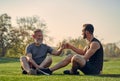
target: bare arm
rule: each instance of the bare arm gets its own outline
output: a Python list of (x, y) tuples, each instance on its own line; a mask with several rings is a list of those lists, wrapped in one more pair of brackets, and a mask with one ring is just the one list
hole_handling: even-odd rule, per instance
[(67, 43), (66, 46), (66, 48), (71, 49), (78, 54), (83, 55), (85, 54), (85, 49), (83, 50), (84, 49), (79, 49)]
[(56, 56), (60, 55), (65, 48), (65, 45), (63, 43), (58, 50), (54, 50), (53, 49), (52, 54)]
[(90, 47), (86, 52), (84, 55), (84, 59), (87, 60), (100, 48), (100, 44), (97, 42), (92, 42), (90, 45)]
[(37, 68), (39, 68), (39, 65), (37, 64), (36, 63), (32, 58), (32, 54), (28, 53), (30, 54), (27, 54), (27, 60), (31, 63), (32, 63), (33, 66)]
[(59, 50), (53, 50), (52, 53), (53, 55), (57, 56), (61, 54), (63, 50), (61, 47)]

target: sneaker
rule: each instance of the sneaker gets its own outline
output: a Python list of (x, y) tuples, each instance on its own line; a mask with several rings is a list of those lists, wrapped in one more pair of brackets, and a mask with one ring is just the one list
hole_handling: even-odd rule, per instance
[(24, 70), (22, 66), (21, 65), (22, 73), (23, 74), (27, 74), (27, 71)]
[(22, 70), (22, 74), (26, 74), (28, 73), (24, 70)]
[(39, 69), (38, 72), (40, 72), (45, 75), (51, 75), (52, 74), (52, 70), (51, 72), (49, 68), (45, 68), (43, 69)]
[(27, 73), (30, 75), (37, 75), (37, 71), (34, 69), (29, 69), (31, 70)]
[(62, 73), (70, 75), (79, 75), (79, 74), (78, 70), (77, 72), (70, 73), (72, 72), (70, 70), (66, 70)]
[(43, 74), (38, 68), (37, 71), (38, 76), (39, 75)]

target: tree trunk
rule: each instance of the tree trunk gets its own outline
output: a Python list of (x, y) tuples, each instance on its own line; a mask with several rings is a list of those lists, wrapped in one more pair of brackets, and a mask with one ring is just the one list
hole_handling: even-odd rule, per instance
[(6, 55), (6, 48), (2, 48), (1, 53), (1, 55), (0, 56), (3, 57)]

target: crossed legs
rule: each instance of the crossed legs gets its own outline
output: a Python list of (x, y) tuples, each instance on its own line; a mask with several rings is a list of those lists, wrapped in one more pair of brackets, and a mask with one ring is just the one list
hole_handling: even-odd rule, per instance
[[(31, 65), (33, 64), (30, 64), (26, 57), (27, 56), (24, 56), (20, 57), (20, 62), (23, 69), (28, 73), (29, 73), (31, 69)], [(49, 67), (52, 63), (52, 58), (49, 56), (47, 56), (43, 62), (38, 66), (41, 68), (45, 68)]]
[[(54, 66), (48, 69), (51, 69), (49, 70), (53, 72), (54, 71), (61, 68), (66, 66), (70, 63), (72, 63), (72, 67), (70, 71), (72, 72), (70, 73), (76, 72), (78, 68), (77, 69), (78, 66), (82, 68), (82, 66), (83, 68), (86, 63), (85, 59), (80, 55), (76, 54), (78, 55), (69, 55), (63, 60)], [(28, 62), (26, 57), (24, 56), (20, 58), (21, 65), (25, 71), (29, 72), (31, 68), (30, 67), (29, 62)], [(49, 57), (45, 57), (47, 58), (39, 65), (41, 69), (42, 68), (46, 68), (50, 66), (52, 62), (52, 58), (48, 56)]]

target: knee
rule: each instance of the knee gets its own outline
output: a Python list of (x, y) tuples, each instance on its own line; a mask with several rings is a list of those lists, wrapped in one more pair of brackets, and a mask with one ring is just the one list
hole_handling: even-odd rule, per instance
[(84, 66), (86, 62), (84, 58), (82, 57), (84, 56), (78, 55), (74, 55), (71, 60), (72, 63), (76, 62), (79, 63), (79, 64), (82, 68)]
[(21, 56), (20, 58), (20, 62), (24, 62), (23, 61), (27, 60), (25, 56)]
[(82, 59), (82, 56), (78, 55), (74, 55), (71, 60), (72, 62), (75, 61), (77, 62), (78, 61)]
[(47, 61), (50, 63), (52, 63), (52, 57), (51, 56), (47, 56)]

